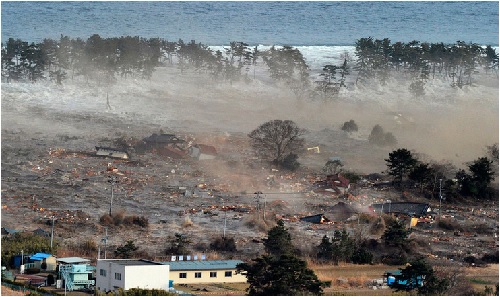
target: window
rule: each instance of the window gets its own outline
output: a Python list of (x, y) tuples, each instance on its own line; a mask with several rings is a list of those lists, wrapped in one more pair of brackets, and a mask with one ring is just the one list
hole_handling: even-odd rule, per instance
[(201, 278), (201, 272), (195, 272), (195, 278)]
[(115, 273), (115, 279), (117, 280), (121, 280), (121, 273)]
[(217, 276), (217, 272), (210, 272), (210, 277), (212, 278), (216, 278)]
[(187, 278), (187, 273), (179, 273), (179, 278)]
[(104, 269), (100, 269), (100, 273), (99, 271), (100, 276), (102, 276), (106, 277), (106, 270)]
[(225, 271), (225, 277), (232, 277), (232, 271)]

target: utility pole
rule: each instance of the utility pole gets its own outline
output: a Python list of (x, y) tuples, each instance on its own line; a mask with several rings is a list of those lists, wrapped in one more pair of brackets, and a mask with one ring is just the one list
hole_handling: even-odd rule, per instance
[(110, 176), (112, 175), (108, 176), (108, 182), (110, 183), (111, 187), (111, 196), (109, 210), (109, 214), (111, 217), (112, 213), (112, 206), (114, 193), (113, 188), (116, 183), (118, 183), (115, 176)]
[(53, 215), (52, 217), (52, 221), (51, 236), (50, 245), (51, 251), (52, 253), (53, 244), (54, 228), (54, 221), (55, 217)]
[(262, 194), (262, 192), (258, 191), (253, 194), (256, 194), (255, 200), (256, 198), (257, 206), (258, 220), (260, 220), (260, 194)]
[(227, 219), (227, 210), (225, 208), (224, 200), (222, 197), (223, 206), (222, 208), (224, 212), (224, 222), (223, 235), (223, 239), (227, 238), (226, 237), (226, 233)]
[(441, 217), (441, 208), (442, 192), (442, 178), (440, 178), (439, 181), (439, 221)]
[(105, 237), (101, 240), (104, 241), (104, 259), (107, 259), (107, 247), (108, 233), (108, 229), (109, 228), (105, 227)]
[(266, 195), (265, 194), (264, 197), (264, 203), (263, 214), (263, 218), (265, 222), (266, 207), (267, 199)]

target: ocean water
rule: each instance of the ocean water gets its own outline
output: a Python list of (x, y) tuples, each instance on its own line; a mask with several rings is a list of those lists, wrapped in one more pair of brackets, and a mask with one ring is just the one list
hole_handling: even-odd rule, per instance
[(299, 48), (311, 66), (323, 64), (332, 58), (338, 60), (346, 51), (353, 53), (355, 41), (360, 38), (371, 37), (378, 39), (388, 38), (393, 42), (407, 42), (411, 41), (455, 43), (457, 40), (485, 45), (499, 46), (499, 1), (463, 1), (459, 2), (429, 1), (327, 1), (320, 2), (300, 1), (248, 1), (191, 1), (187, 2), (171, 1), (71, 1), (67, 2), (53, 1), (1, 1), (1, 38), (3, 43), (9, 38), (18, 38), (31, 42), (39, 42), (46, 38), (59, 39), (61, 34), (75, 38), (79, 37), (85, 39), (96, 33), (103, 37), (133, 36), (158, 37), (171, 41), (182, 39), (186, 41), (194, 40), (213, 47), (227, 45), (232, 41), (242, 41), (252, 45), (290, 45)]

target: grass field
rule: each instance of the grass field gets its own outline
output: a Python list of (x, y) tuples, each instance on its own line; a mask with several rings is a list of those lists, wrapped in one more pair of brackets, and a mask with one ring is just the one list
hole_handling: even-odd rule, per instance
[[(374, 290), (370, 284), (372, 280), (382, 278), (385, 271), (401, 268), (403, 266), (375, 265), (320, 265), (312, 263), (308, 263), (308, 267), (314, 271), (320, 280), (332, 282), (332, 286), (324, 289), (324, 295), (329, 296), (385, 296), (408, 295), (404, 292), (395, 292), (391, 289), (378, 289)], [(238, 296), (245, 295), (248, 284), (234, 283), (228, 283), (224, 284), (215, 284), (193, 285), (185, 287), (176, 287), (180, 290), (198, 295), (211, 296)], [(495, 287), (498, 282), (499, 272), (499, 268), (498, 263), (487, 267), (475, 267), (465, 268), (464, 271), (467, 278), (478, 292), (484, 291), (485, 286)]]

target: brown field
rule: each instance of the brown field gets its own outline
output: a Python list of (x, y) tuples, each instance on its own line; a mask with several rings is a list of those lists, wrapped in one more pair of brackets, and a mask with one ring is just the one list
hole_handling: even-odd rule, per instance
[(26, 294), (25, 294), (21, 291), (14, 290), (8, 287), (2, 285), (0, 294), (3, 296), (26, 296)]
[(492, 287), (494, 290), (495, 285), (499, 283), (499, 264), (491, 264), (486, 267), (470, 267), (465, 269), (465, 273), (467, 278), (471, 283), (474, 289), (482, 291), (487, 286)]

